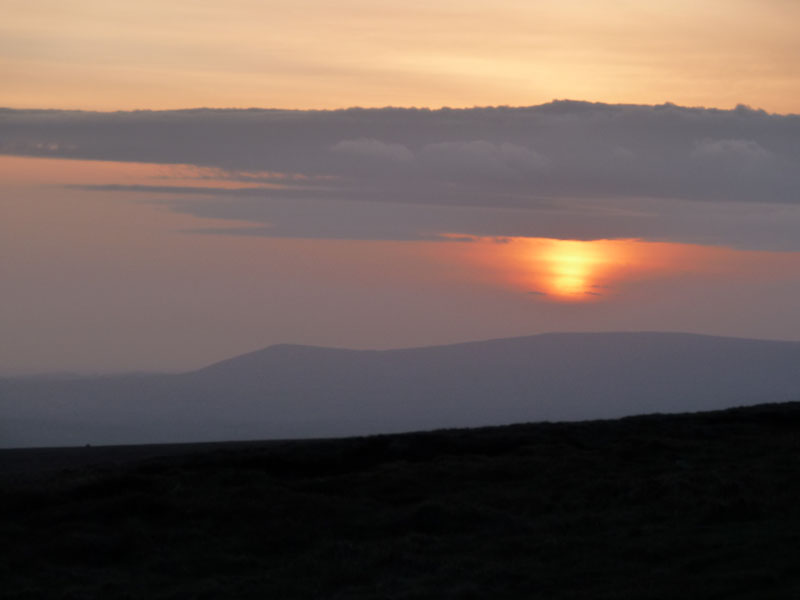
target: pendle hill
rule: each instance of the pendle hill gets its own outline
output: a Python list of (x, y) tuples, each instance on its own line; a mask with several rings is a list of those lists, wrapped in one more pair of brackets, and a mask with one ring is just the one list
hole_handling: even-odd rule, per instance
[(260, 439), (337, 437), (457, 427), (471, 427), (541, 421), (570, 421), (613, 418), (639, 414), (711, 410), (762, 403), (800, 400), (800, 342), (766, 341), (672, 333), (564, 333), (390, 351), (361, 351), (289, 345), (274, 346), (183, 374), (56, 378), (0, 378), (0, 447), (16, 447), (170, 443)]

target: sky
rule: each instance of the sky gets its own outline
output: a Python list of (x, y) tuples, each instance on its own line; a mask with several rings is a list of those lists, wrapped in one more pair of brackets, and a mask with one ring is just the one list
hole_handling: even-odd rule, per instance
[(793, 1), (661, 2), (584, 1), (336, 2), (126, 2), (0, 0), (0, 266), (0, 374), (187, 370), (279, 342), (358, 348), (394, 348), (559, 331), (662, 330), (800, 341), (800, 65), (799, 4)]

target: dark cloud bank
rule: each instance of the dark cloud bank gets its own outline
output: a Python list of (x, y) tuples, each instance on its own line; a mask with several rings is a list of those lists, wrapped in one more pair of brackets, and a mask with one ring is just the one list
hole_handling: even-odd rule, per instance
[(135, 191), (155, 195), (179, 211), (201, 216), (253, 222), (252, 226), (212, 231), (277, 236), (364, 239), (431, 239), (444, 232), (499, 236), (522, 235), (585, 239), (623, 237), (721, 244), (752, 248), (800, 250), (800, 115), (772, 115), (745, 107), (728, 110), (658, 106), (614, 105), (561, 101), (528, 108), (422, 109), (353, 109), (333, 111), (225, 110), (144, 111), (108, 113), (0, 109), (0, 149), (4, 154), (196, 165), (220, 170), (225, 177), (239, 181), (239, 190), (202, 184), (190, 187), (105, 185), (93, 188), (102, 191)]

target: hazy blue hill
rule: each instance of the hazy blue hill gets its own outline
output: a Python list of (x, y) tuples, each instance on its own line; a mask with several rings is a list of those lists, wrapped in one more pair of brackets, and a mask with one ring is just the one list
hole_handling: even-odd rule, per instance
[(92, 444), (335, 436), (532, 421), (584, 420), (646, 413), (708, 410), (773, 401), (800, 400), (800, 344), (671, 333), (561, 333), (432, 347), (382, 351), (360, 351), (291, 345), (273, 346), (184, 374), (52, 380), (8, 379), (0, 381), (0, 435), (4, 446)]

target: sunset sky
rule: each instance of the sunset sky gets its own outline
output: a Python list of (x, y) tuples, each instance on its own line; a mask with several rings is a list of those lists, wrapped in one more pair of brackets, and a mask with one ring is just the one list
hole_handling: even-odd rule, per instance
[(0, 374), (185, 370), (282, 341), (353, 348), (394, 348), (558, 331), (659, 330), (800, 341), (800, 3), (789, 0), (687, 2), (555, 1), (324, 2), (186, 1), (0, 0)]

